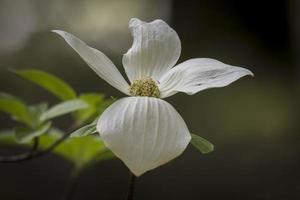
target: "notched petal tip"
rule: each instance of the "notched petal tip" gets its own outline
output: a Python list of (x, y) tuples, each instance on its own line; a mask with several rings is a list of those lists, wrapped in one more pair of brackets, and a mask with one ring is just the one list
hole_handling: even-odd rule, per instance
[(51, 32), (55, 33), (62, 32), (64, 31), (58, 30), (51, 30)]
[(165, 26), (169, 27), (169, 26), (164, 20), (160, 19), (156, 19), (151, 22), (149, 23), (154, 24), (155, 24), (159, 26)]
[[(62, 30), (51, 30), (51, 32), (57, 34), (63, 38), (68, 44), (72, 46), (71, 42), (72, 44), (71, 40), (74, 40), (75, 37), (77, 40), (76, 36), (75, 36), (72, 34)], [(82, 41), (79, 42), (81, 42), (86, 45), (86, 43)]]
[(143, 23), (143, 21), (137, 18), (131, 18), (129, 22), (129, 28), (136, 26), (137, 26)]
[(244, 76), (250, 75), (248, 76), (254, 77), (254, 73), (248, 69), (247, 68), (237, 67), (240, 68), (240, 72), (241, 74), (240, 78)]
[(247, 76), (248, 75), (249, 75), (253, 77), (255, 76), (253, 72), (247, 69), (246, 69), (248, 72)]
[(66, 35), (66, 32), (61, 30), (51, 30), (52, 33), (55, 33), (61, 36)]
[(156, 19), (152, 21), (147, 22), (139, 19), (137, 18), (131, 18), (129, 22), (129, 28), (132, 27), (133, 27), (144, 24), (163, 24), (169, 26), (164, 20), (160, 19)]
[(123, 58), (122, 60), (125, 71), (131, 83), (132, 82), (142, 76), (147, 76), (157, 80), (162, 76), (170, 69), (174, 66), (180, 56), (181, 48), (180, 40), (175, 30), (174, 30), (166, 23), (162, 20), (160, 18), (150, 22), (146, 22), (141, 20), (137, 18), (132, 18), (129, 23), (129, 29), (133, 38), (133, 42), (131, 47), (127, 52), (123, 54)]

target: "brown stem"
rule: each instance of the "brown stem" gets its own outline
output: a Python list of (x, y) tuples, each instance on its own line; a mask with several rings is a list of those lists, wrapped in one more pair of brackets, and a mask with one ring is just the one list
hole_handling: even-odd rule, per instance
[(62, 200), (72, 200), (78, 184), (78, 181), (80, 170), (79, 170), (75, 168), (75, 169), (72, 170), (70, 176), (67, 186), (65, 190), (64, 196), (63, 196)]
[(36, 152), (39, 142), (38, 138), (34, 138), (33, 144), (32, 148), (28, 151), (24, 153), (18, 155), (8, 156), (1, 156), (0, 159), (0, 163), (12, 163), (19, 162), (31, 159), (35, 152)]
[(0, 163), (14, 163), (31, 160), (31, 159), (39, 157), (49, 153), (65, 140), (67, 139), (72, 132), (69, 133), (64, 135), (59, 139), (57, 140), (52, 144), (44, 150), (40, 151), (37, 151), (38, 143), (38, 138), (36, 138), (35, 137), (33, 146), (29, 151), (22, 154), (10, 156), (0, 157)]
[(130, 173), (130, 179), (129, 184), (128, 191), (127, 195), (126, 200), (133, 200), (134, 193), (135, 189), (136, 178), (137, 178), (132, 172), (128, 172)]

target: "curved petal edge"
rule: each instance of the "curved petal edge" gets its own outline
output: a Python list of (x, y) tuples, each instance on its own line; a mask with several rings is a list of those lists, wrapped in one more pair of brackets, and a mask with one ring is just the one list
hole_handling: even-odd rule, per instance
[(191, 136), (185, 123), (181, 116), (178, 113), (170, 104), (163, 100), (149, 97), (127, 97), (117, 101), (108, 108), (105, 111), (98, 120), (97, 129), (104, 143), (116, 156), (120, 158), (137, 177), (148, 171), (166, 163), (178, 156), (183, 152), (191, 140)]
[(190, 95), (194, 94), (200, 91), (210, 88), (222, 87), (226, 86), (244, 76), (249, 75), (253, 76), (253, 74), (250, 70), (240, 67), (228, 65), (216, 60), (208, 58), (197, 58), (195, 59), (191, 59), (177, 65), (173, 68), (159, 80), (160, 84), (161, 98), (165, 98), (169, 96), (173, 95), (178, 92), (184, 92)]
[(88, 65), (91, 69), (97, 73), (101, 78), (117, 89), (125, 94), (129, 94), (128, 90), (129, 86), (125, 79), (124, 78), (110, 59), (101, 52), (89, 46), (78, 38), (71, 34), (67, 32), (59, 30), (52, 30), (52, 32), (56, 33), (62, 37), (80, 56)]
[(170, 69), (175, 65), (180, 55), (181, 51), (181, 43), (179, 38), (176, 32), (166, 23), (162, 20), (155, 20), (148, 23), (140, 20), (136, 18), (132, 18), (129, 23), (129, 28), (132, 34), (133, 38), (133, 42), (132, 46), (123, 57), (123, 65), (125, 69), (126, 73), (128, 77), (131, 82), (143, 76), (147, 76), (157, 80)]

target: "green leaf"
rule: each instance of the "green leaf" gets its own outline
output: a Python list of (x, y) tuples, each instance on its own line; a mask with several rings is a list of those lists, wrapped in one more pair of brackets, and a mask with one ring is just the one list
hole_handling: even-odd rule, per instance
[(94, 136), (85, 136), (87, 137), (77, 138), (71, 138), (65, 142), (63, 146), (58, 146), (55, 150), (55, 152), (63, 156), (67, 159), (74, 162), (76, 167), (77, 168), (81, 168), (86, 165), (88, 164), (95, 159), (99, 159), (99, 155), (103, 153), (108, 151), (108, 150), (104, 145), (104, 144), (98, 137)]
[[(79, 138), (69, 138), (61, 144), (55, 148), (53, 152), (61, 156), (70, 161), (74, 164), (77, 169), (80, 169), (94, 161), (101, 161), (109, 159), (114, 158), (114, 156), (105, 146), (98, 136), (89, 135), (85, 137)], [(62, 136), (60, 134), (54, 133), (55, 134), (44, 135), (40, 137), (39, 142), (39, 148), (45, 149), (55, 141)]]
[(15, 128), (15, 134), (16, 142), (19, 143), (27, 143), (29, 142), (36, 137), (38, 137), (46, 133), (48, 133), (47, 132), (51, 126), (51, 122), (49, 122), (36, 129), (38, 130), (33, 130), (29, 128), (25, 127), (19, 127)]
[(96, 133), (97, 132), (96, 128), (96, 124), (94, 123), (87, 125), (82, 127), (75, 131), (69, 136), (71, 137), (81, 137)]
[(107, 149), (108, 150), (100, 152), (97, 156), (96, 154), (96, 157), (93, 159), (98, 162), (108, 160), (114, 158), (115, 158), (115, 156), (111, 151)]
[(40, 121), (40, 117), (48, 108), (48, 104), (46, 103), (39, 103), (41, 104), (33, 105), (29, 106), (28, 109), (33, 123), (33, 127), (35, 128), (41, 125), (42, 123), (41, 119)]
[(75, 115), (76, 123), (78, 126), (86, 122), (90, 122), (91, 121), (101, 114), (113, 101), (113, 100), (104, 98), (104, 95), (96, 93), (87, 93), (79, 96), (79, 100), (80, 99), (86, 102), (89, 106), (87, 109), (84, 109), (76, 112)]
[(209, 153), (214, 150), (214, 145), (207, 140), (197, 135), (193, 134), (191, 134), (192, 138), (191, 140), (191, 144), (202, 153), (204, 154)]
[(24, 123), (29, 126), (33, 125), (32, 124), (32, 122), (31, 117), (26, 105), (22, 101), (11, 95), (5, 94), (6, 93), (1, 93), (0, 98), (0, 111), (6, 112), (8, 114), (14, 119), (17, 121)]
[(73, 99), (75, 100), (71, 100), (65, 101), (54, 106), (47, 111), (42, 114), (40, 118), (41, 121), (45, 121), (62, 115), (73, 112), (78, 110), (83, 109), (88, 107), (88, 104), (83, 101), (78, 99)]
[(67, 100), (76, 98), (76, 93), (70, 85), (69, 85), (61, 79), (53, 75), (43, 71), (37, 70), (11, 70), (15, 73), (23, 78), (32, 82), (49, 91), (62, 100)]

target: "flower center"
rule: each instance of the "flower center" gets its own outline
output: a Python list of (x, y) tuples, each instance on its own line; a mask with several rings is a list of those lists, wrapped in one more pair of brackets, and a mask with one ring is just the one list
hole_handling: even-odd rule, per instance
[(156, 82), (151, 78), (149, 77), (141, 77), (141, 78), (136, 80), (132, 82), (131, 86), (129, 87), (129, 91), (130, 95), (135, 96), (143, 96), (154, 97), (158, 98), (160, 96), (160, 92)]

